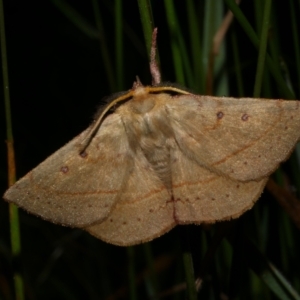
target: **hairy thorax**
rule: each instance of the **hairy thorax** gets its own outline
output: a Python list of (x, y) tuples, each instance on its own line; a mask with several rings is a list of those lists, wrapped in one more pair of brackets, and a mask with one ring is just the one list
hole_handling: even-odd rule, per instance
[(154, 95), (144, 94), (142, 90), (136, 93), (132, 100), (119, 108), (117, 111), (121, 116), (128, 138), (131, 149), (134, 153), (138, 151), (142, 151), (159, 178), (163, 181), (167, 188), (171, 188), (170, 150), (174, 141), (173, 134), (166, 109), (166, 103), (172, 98), (167, 94)]

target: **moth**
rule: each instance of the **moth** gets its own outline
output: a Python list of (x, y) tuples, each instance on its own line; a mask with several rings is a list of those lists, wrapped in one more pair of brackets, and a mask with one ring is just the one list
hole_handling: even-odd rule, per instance
[[(131, 90), (111, 102), (94, 124), (48, 158), (7, 190), (3, 198), (46, 220), (66, 226), (82, 228), (101, 240), (117, 245), (127, 246), (149, 241), (164, 234), (179, 224), (194, 224), (209, 223), (236, 218), (252, 207), (262, 192), (270, 174), (288, 157), (300, 137), (300, 120), (299, 101), (201, 96), (170, 86), (143, 86), (138, 79)], [(118, 105), (114, 112), (110, 114), (110, 109)]]

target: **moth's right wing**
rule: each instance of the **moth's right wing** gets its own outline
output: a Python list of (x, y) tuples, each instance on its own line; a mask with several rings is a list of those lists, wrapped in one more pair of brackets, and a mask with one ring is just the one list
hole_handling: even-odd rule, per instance
[(202, 167), (194, 161), (186, 156), (180, 149), (174, 148), (172, 152), (173, 163), (172, 166), (172, 177), (174, 204), (174, 216), (177, 224), (190, 224), (213, 223), (218, 221), (227, 220), (239, 217), (244, 212), (252, 207), (259, 197), (267, 181), (267, 177), (257, 181), (240, 182), (210, 171), (206, 168)]
[(300, 101), (292, 101), (264, 99), (218, 97), (190, 95), (176, 96), (166, 104), (166, 108), (176, 141), (183, 153), (203, 167), (213, 172), (239, 181), (260, 180), (268, 176), (288, 157), (300, 136)]

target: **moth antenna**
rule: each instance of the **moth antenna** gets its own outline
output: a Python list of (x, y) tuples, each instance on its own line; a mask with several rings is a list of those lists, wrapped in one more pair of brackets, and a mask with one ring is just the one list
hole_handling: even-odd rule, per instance
[(157, 40), (157, 28), (154, 28), (152, 35), (152, 39), (150, 55), (150, 71), (152, 78), (152, 85), (157, 85), (161, 83), (161, 74), (156, 59)]
[(104, 117), (109, 110), (118, 103), (127, 99), (128, 98), (132, 97), (134, 92), (134, 89), (132, 89), (132, 90), (125, 94), (117, 98), (108, 104), (97, 119), (93, 125), (93, 126), (88, 134), (83, 140), (81, 143), (80, 150), (80, 154), (83, 154), (89, 145), (92, 139), (95, 135), (104, 118)]

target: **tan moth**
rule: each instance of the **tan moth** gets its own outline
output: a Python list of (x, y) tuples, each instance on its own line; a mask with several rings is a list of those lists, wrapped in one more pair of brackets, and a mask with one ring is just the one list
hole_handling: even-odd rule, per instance
[[(48, 158), (6, 191), (4, 199), (17, 205), (32, 213), (52, 222), (66, 226), (82, 228), (98, 238), (113, 244), (127, 246), (149, 241), (167, 232), (178, 224), (191, 224), (209, 223), (238, 217), (244, 212), (251, 208), (260, 195), (270, 174), (288, 157), (300, 137), (300, 118), (299, 101), (200, 96), (172, 87), (156, 85), (160, 80), (158, 72), (152, 67), (155, 85), (144, 87), (138, 79), (130, 91), (109, 104), (94, 124)], [(109, 113), (109, 109), (117, 104), (120, 104), (113, 113)]]

